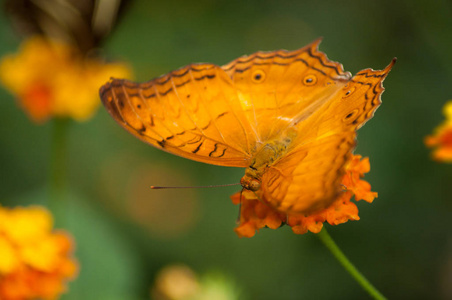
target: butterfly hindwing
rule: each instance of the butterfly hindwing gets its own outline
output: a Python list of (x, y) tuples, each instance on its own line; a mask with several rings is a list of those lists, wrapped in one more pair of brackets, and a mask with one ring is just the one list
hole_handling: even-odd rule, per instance
[(306, 213), (324, 208), (330, 204), (342, 190), (341, 181), (344, 174), (344, 166), (351, 154), (351, 152), (355, 145), (355, 132), (346, 132), (348, 133), (336, 134), (307, 143), (299, 147), (294, 151), (282, 158), (265, 172), (262, 178), (262, 188), (264, 200), (279, 211), (290, 213)]
[(395, 62), (395, 60), (383, 70), (377, 71), (369, 69), (361, 71), (350, 80), (343, 88), (332, 95), (329, 101), (308, 115), (300, 115), (294, 124), (296, 135), (285, 156), (265, 172), (262, 181), (264, 197), (272, 206), (287, 212), (308, 212), (324, 208), (333, 201), (342, 189), (341, 182), (344, 172), (344, 166), (352, 152), (355, 144), (356, 131), (368, 120), (372, 117), (375, 111), (381, 103), (380, 97), (383, 90), (382, 83)]

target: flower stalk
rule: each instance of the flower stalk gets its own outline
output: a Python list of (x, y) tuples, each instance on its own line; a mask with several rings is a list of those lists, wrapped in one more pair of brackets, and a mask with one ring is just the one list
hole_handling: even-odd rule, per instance
[(64, 200), (64, 194), (66, 182), (67, 158), (67, 141), (69, 122), (69, 118), (55, 118), (53, 122), (53, 128), (51, 146), (51, 153), (50, 176), (49, 181), (50, 187), (51, 201), (50, 205), (59, 215), (61, 212), (61, 204)]
[(316, 235), (345, 269), (358, 283), (373, 299), (383, 300), (386, 299), (364, 276), (350, 261), (340, 249), (328, 233), (324, 227), (320, 232)]

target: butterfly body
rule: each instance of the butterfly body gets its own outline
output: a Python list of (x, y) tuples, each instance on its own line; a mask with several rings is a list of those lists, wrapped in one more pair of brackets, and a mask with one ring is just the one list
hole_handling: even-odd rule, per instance
[(341, 182), (345, 166), (355, 146), (356, 131), (371, 118), (381, 102), (379, 97), (383, 91), (382, 82), (394, 64), (395, 60), (383, 70), (364, 69), (353, 77), (343, 69), (341, 64), (329, 61), (325, 54), (317, 50), (320, 39), (305, 47), (294, 51), (281, 50), (270, 52), (258, 52), (252, 55), (241, 57), (222, 67), (211, 64), (192, 64), (145, 83), (137, 83), (121, 79), (112, 79), (100, 89), (101, 99), (108, 111), (120, 125), (140, 139), (162, 150), (197, 161), (217, 165), (247, 168), (240, 184), (245, 188), (256, 192), (271, 207), (283, 212), (301, 214), (322, 209), (331, 203), (343, 189)]
[(254, 191), (258, 191), (261, 186), (262, 177), (266, 170), (275, 163), (281, 158), (285, 156), (286, 152), (292, 141), (291, 135), (293, 138), (294, 131), (289, 135), (284, 135), (283, 138), (267, 142), (259, 148), (257, 152), (253, 155), (252, 161), (249, 167), (245, 170), (245, 174), (242, 178), (240, 182), (243, 188)]

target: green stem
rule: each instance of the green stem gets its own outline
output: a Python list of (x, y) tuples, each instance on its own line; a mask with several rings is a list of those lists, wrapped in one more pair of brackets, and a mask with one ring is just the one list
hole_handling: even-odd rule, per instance
[(324, 227), (317, 235), (323, 243), (331, 252), (336, 258), (339, 262), (350, 274), (369, 294), (372, 298), (381, 300), (386, 299), (355, 267), (348, 259), (336, 244)]
[(51, 200), (50, 204), (51, 208), (56, 214), (61, 213), (62, 209), (62, 205), (65, 196), (64, 194), (66, 182), (66, 166), (67, 162), (66, 158), (67, 152), (67, 134), (69, 122), (69, 119), (62, 119), (54, 118), (53, 123), (52, 142), (51, 149), (50, 182), (50, 194)]

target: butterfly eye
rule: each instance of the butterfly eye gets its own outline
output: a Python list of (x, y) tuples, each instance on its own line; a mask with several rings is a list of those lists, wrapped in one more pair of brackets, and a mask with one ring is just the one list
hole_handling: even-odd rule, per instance
[(260, 83), (264, 81), (265, 79), (265, 72), (261, 70), (257, 70), (252, 73), (252, 81), (255, 83)]
[(314, 75), (306, 75), (308, 76), (304, 77), (303, 82), (306, 86), (311, 86), (317, 83), (317, 77)]
[(250, 183), (249, 185), (249, 189), (252, 191), (258, 191), (260, 189), (261, 183), (257, 180), (253, 179)]
[(355, 91), (355, 87), (351, 87), (353, 88), (348, 89), (343, 97), (344, 98), (348, 97)]

